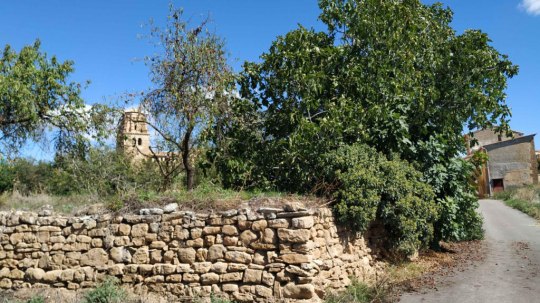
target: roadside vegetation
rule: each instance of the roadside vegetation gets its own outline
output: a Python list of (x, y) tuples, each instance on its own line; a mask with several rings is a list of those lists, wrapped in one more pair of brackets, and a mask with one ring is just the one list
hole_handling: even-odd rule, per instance
[[(149, 36), (159, 49), (147, 62), (153, 84), (152, 89), (127, 95), (128, 104), (137, 106), (148, 115), (148, 126), (155, 135), (152, 150), (170, 152), (168, 161), (146, 161), (137, 165), (105, 144), (125, 107), (110, 104), (87, 107), (80, 95), (86, 85), (67, 81), (74, 69), (71, 61), (61, 62), (42, 53), (38, 42), (17, 52), (7, 46), (0, 58), (0, 149), (3, 155), (0, 172), (0, 196), (5, 208), (34, 208), (37, 200), (47, 201), (68, 212), (81, 204), (99, 202), (114, 210), (178, 201), (201, 200), (190, 205), (212, 208), (216, 205), (232, 206), (222, 201), (264, 196), (311, 195), (328, 201), (341, 223), (360, 233), (378, 225), (386, 235), (386, 256), (401, 259), (425, 248), (439, 248), (439, 242), (478, 239), (482, 237), (481, 220), (472, 180), (476, 165), (460, 158), (465, 149), (462, 131), (496, 126), (500, 133), (508, 131), (510, 110), (505, 101), (507, 80), (517, 74), (519, 68), (493, 47), (488, 35), (475, 29), (458, 34), (451, 26), (453, 12), (440, 4), (426, 5), (420, 1), (320, 0), (320, 19), (327, 29), (318, 31), (300, 26), (274, 40), (259, 62), (246, 62), (238, 74), (232, 74), (223, 40), (210, 31), (207, 20), (194, 24), (184, 20), (182, 10), (172, 7), (165, 28), (152, 28)], [(21, 146), (41, 140), (53, 141), (55, 158), (48, 162), (38, 162), (18, 156)]]
[(505, 204), (522, 212), (527, 214), (535, 219), (540, 220), (540, 186), (536, 185), (531, 185), (527, 186), (507, 189), (503, 192), (496, 194), (494, 198), (502, 200), (506, 203)]

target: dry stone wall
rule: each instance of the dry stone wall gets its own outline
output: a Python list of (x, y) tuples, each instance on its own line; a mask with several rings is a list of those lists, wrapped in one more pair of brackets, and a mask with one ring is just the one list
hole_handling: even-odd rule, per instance
[(211, 214), (202, 214), (176, 210), (175, 203), (162, 208), (140, 210), (140, 215), (121, 215), (107, 214), (79, 217), (67, 217), (54, 215), (47, 209), (38, 212), (0, 212), (0, 288), (10, 289), (46, 287), (59, 287), (71, 289), (94, 287), (107, 276), (113, 276), (137, 293), (163, 292), (181, 299), (218, 295), (240, 302), (274, 302), (304, 300), (316, 303), (326, 291), (342, 289), (350, 283), (349, 276), (355, 276), (362, 280), (370, 279), (377, 273), (377, 267), (363, 238), (341, 230), (335, 225), (331, 210), (324, 208), (309, 210), (298, 203), (289, 203), (280, 208), (240, 209)]

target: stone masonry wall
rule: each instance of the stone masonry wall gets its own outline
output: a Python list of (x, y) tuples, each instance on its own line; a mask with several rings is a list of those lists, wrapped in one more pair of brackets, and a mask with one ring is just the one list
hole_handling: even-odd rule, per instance
[(364, 281), (376, 275), (377, 268), (362, 237), (339, 230), (329, 209), (324, 208), (308, 210), (299, 203), (289, 203), (280, 208), (241, 209), (212, 214), (201, 214), (176, 210), (176, 204), (171, 204), (162, 209), (142, 209), (140, 215), (118, 215), (108, 214), (78, 217), (55, 216), (47, 208), (36, 213), (26, 212), (0, 212), (0, 288), (7, 289), (46, 287), (59, 287), (71, 289), (94, 287), (107, 276), (114, 276), (136, 293), (163, 292), (184, 299), (200, 296), (219, 295), (240, 302), (274, 302), (304, 300), (317, 303), (327, 290), (340, 290), (350, 283), (349, 276), (355, 276)]

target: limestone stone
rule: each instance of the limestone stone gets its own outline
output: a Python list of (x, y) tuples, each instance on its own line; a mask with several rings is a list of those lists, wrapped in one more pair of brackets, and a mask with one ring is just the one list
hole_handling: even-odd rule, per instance
[(243, 273), (241, 272), (234, 272), (230, 273), (226, 273), (221, 275), (220, 278), (221, 283), (232, 282), (242, 281), (243, 275)]
[(149, 262), (149, 252), (148, 247), (144, 246), (139, 248), (135, 251), (135, 252), (132, 257), (132, 262), (136, 264), (145, 264)]
[(117, 264), (110, 266), (108, 270), (108, 274), (112, 276), (119, 276), (124, 274), (124, 270), (125, 266), (124, 264)]
[(286, 212), (294, 212), (305, 211), (308, 209), (302, 203), (298, 202), (289, 202), (285, 203), (284, 207), (283, 207)]
[(200, 274), (207, 273), (210, 271), (212, 264), (211, 262), (196, 262), (192, 264), (192, 268), (194, 272)]
[(11, 280), (7, 278), (3, 278), (5, 279), (0, 280), (0, 288), (9, 289), (11, 288), (13, 284)]
[(235, 302), (245, 303), (249, 303), (254, 302), (253, 295), (250, 293), (234, 292), (233, 295)]
[(180, 262), (185, 263), (191, 264), (195, 262), (196, 258), (196, 253), (195, 249), (191, 248), (182, 248), (178, 250), (178, 257), (180, 261)]
[(259, 283), (261, 282), (262, 274), (263, 271), (262, 270), (250, 269), (249, 268), (245, 270), (243, 280), (244, 283)]
[(64, 271), (63, 269), (60, 275), (60, 280), (64, 282), (69, 282), (73, 281), (75, 270), (73, 269), (65, 269)]
[(150, 251), (150, 263), (154, 264), (155, 263), (160, 263), (163, 261), (162, 252), (162, 251), (158, 249), (155, 249)]
[(112, 260), (118, 263), (130, 263), (132, 259), (131, 253), (124, 247), (112, 247), (110, 251), (110, 256)]
[(175, 273), (177, 268), (175, 265), (171, 264), (154, 264), (153, 269), (153, 274), (156, 275), (169, 275)]
[(260, 220), (253, 222), (251, 228), (254, 231), (262, 231), (267, 227), (268, 223), (266, 220)]
[(34, 282), (40, 281), (42, 280), (45, 273), (45, 272), (43, 269), (39, 268), (28, 268), (26, 271), (25, 276), (26, 280)]
[(211, 269), (210, 270), (217, 273), (222, 274), (227, 272), (227, 268), (228, 264), (223, 262), (216, 262), (211, 265)]
[(153, 215), (162, 215), (164, 212), (164, 210), (160, 208), (144, 208), (146, 209), (142, 209), (139, 211), (140, 215), (146, 216)]
[(189, 283), (195, 282), (199, 282), (200, 278), (201, 277), (197, 274), (188, 273), (184, 273), (182, 278), (184, 282), (191, 282)]
[(226, 248), (223, 245), (219, 244), (214, 244), (216, 245), (212, 245), (208, 250), (208, 257), (207, 255), (208, 260), (213, 262), (214, 261), (225, 258), (224, 257), (224, 253), (226, 252)]
[(269, 298), (273, 296), (273, 292), (271, 288), (260, 285), (256, 285), (255, 288), (255, 290), (256, 294), (262, 297)]
[(131, 231), (131, 226), (127, 224), (120, 224), (118, 227), (118, 235), (121, 236), (129, 236)]
[(238, 237), (229, 236), (225, 236), (223, 239), (223, 244), (226, 246), (236, 246), (238, 242)]
[(177, 272), (180, 273), (187, 273), (191, 272), (191, 266), (188, 264), (177, 264)]
[(149, 227), (148, 224), (144, 223), (140, 223), (142, 224), (137, 224), (132, 226), (131, 231), (131, 236), (134, 237), (144, 237), (148, 232)]
[(192, 240), (185, 241), (187, 242), (185, 243), (189, 246), (197, 248), (204, 247), (204, 239), (200, 238)]
[(81, 256), (80, 262), (81, 266), (101, 266), (106, 264), (108, 260), (108, 254), (101, 248), (94, 248), (92, 249), (91, 249), (86, 253)]
[(284, 263), (291, 264), (295, 264), (308, 263), (312, 261), (312, 257), (311, 255), (307, 255), (292, 253), (290, 254), (285, 254), (280, 256), (280, 258)]
[(174, 274), (172, 275), (166, 276), (165, 281), (168, 282), (174, 283), (178, 283), (182, 281), (182, 275), (180, 274)]
[(238, 235), (238, 231), (236, 227), (232, 225), (224, 225), (222, 228), (222, 233), (225, 235), (229, 236), (233, 236)]
[(275, 278), (272, 274), (266, 271), (263, 271), (261, 279), (262, 284), (269, 286), (272, 286), (274, 282)]
[(176, 203), (170, 203), (163, 207), (163, 211), (166, 213), (171, 213), (177, 210), (178, 206), (178, 204)]
[(278, 228), (278, 236), (279, 240), (286, 242), (297, 243), (306, 243), (309, 239), (311, 234), (309, 230), (304, 229), (300, 229), (296, 230), (280, 228), (279, 230)]
[(207, 226), (203, 228), (203, 234), (206, 235), (215, 235), (220, 233), (221, 231), (221, 227), (219, 226)]
[(163, 255), (163, 261), (167, 263), (172, 263), (176, 255), (174, 251), (166, 251)]
[(196, 239), (201, 238), (202, 234), (202, 229), (200, 228), (194, 228), (190, 230), (191, 237), (192, 239)]
[(218, 274), (214, 273), (206, 273), (201, 275), (201, 283), (204, 284), (214, 284), (219, 282), (220, 281), (220, 277)]
[(257, 239), (258, 237), (255, 233), (250, 230), (246, 230), (242, 232), (240, 236), (240, 240), (245, 246), (249, 246), (249, 244)]
[(314, 226), (314, 221), (313, 216), (309, 216), (305, 217), (302, 217), (292, 218), (292, 226), (293, 228), (302, 229), (309, 229)]
[(274, 244), (277, 242), (277, 237), (275, 232), (274, 229), (269, 228), (265, 228), (263, 233), (262, 240), (263, 243)]
[(289, 283), (283, 288), (283, 292), (284, 298), (299, 299), (311, 299), (316, 297), (314, 286), (311, 284), (301, 284), (297, 285), (293, 282)]
[(234, 251), (228, 251), (226, 252), (225, 253), (225, 260), (230, 261), (228, 262), (242, 263), (247, 264), (251, 263), (253, 257), (249, 254), (244, 252)]
[(230, 263), (229, 262), (228, 268), (227, 268), (229, 272), (234, 272), (241, 271), (241, 272), (245, 271), (248, 267), (246, 264)]
[(152, 243), (151, 241), (150, 248), (153, 249), (163, 249), (168, 245), (165, 242), (161, 241), (153, 241)]
[(238, 291), (238, 286), (237, 284), (227, 283), (222, 285), (222, 290), (225, 292), (234, 292)]
[(54, 271), (49, 271), (45, 273), (43, 277), (43, 281), (49, 283), (53, 283), (59, 280), (62, 273), (62, 270), (52, 270)]

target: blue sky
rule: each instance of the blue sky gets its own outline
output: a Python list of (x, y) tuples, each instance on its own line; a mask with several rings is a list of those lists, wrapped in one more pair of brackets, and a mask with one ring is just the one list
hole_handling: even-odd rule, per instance
[[(141, 26), (153, 18), (157, 24), (164, 24), (168, 9), (169, 0), (129, 1), (125, 0), (61, 1), (57, 0), (47, 1), (0, 1), (0, 47), (9, 44), (16, 49), (32, 43), (37, 37), (42, 41), (42, 50), (63, 60), (75, 60), (75, 72), (71, 80), (81, 82), (92, 81), (82, 95), (88, 103), (107, 102), (126, 92), (145, 90), (150, 87), (147, 67), (139, 59), (155, 51), (150, 44), (138, 36), (148, 33), (147, 28)], [(512, 128), (529, 133), (540, 133), (540, 43), (540, 0), (449, 0), (441, 2), (454, 10), (454, 27), (459, 33), (466, 29), (480, 29), (487, 32), (498, 50), (509, 55), (511, 60), (520, 66), (520, 74), (509, 82), (508, 103), (513, 111)], [(279, 0), (265, 1), (243, 0), (186, 0), (173, 2), (178, 7), (183, 7), (187, 16), (197, 20), (209, 15), (218, 34), (225, 38), (233, 66), (237, 71), (245, 60), (257, 61), (261, 53), (266, 51), (276, 36), (284, 34), (301, 24), (307, 27), (324, 28), (317, 20), (319, 12), (316, 0)], [(25, 148), (25, 153), (36, 158), (50, 158), (50, 152), (33, 147)], [(436, 1), (424, 0), (425, 4)]]

